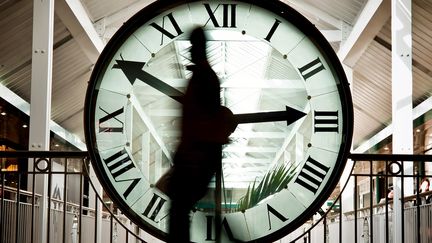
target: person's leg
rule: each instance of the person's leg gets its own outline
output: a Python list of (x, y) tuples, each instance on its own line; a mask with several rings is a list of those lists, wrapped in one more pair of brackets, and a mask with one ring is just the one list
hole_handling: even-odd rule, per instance
[(189, 228), (189, 214), (190, 210), (183, 205), (181, 201), (172, 201), (170, 211), (169, 232), (169, 236), (168, 243), (190, 243)]
[(190, 211), (194, 204), (191, 191), (193, 191), (191, 178), (194, 178), (190, 171), (182, 167), (177, 167), (174, 171), (172, 180), (170, 186), (171, 203), (169, 225), (169, 234), (168, 243), (189, 243), (190, 241), (189, 224), (190, 226)]

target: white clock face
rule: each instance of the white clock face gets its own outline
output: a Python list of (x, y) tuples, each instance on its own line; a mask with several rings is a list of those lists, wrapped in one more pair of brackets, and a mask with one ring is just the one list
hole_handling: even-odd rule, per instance
[[(236, 241), (257, 241), (268, 242), (282, 236), (311, 217), (312, 212), (320, 207), (332, 191), (345, 163), (352, 136), (352, 108), (349, 90), (340, 65), (334, 53), (316, 29), (296, 12), (279, 2), (255, 1), (182, 1), (168, 4), (158, 2), (144, 9), (124, 25), (108, 44), (96, 65), (88, 91), (86, 105), (86, 136), (89, 149), (98, 174), (106, 190), (124, 213), (149, 232), (163, 239), (168, 229), (170, 199), (153, 185), (169, 168), (180, 139), (181, 96), (185, 90), (192, 73), (184, 67), (191, 65), (189, 54), (190, 43), (188, 39), (191, 29), (202, 25), (208, 37), (207, 50), (210, 64), (220, 78), (222, 104), (231, 109), (234, 114), (253, 113), (259, 116), (268, 111), (278, 117), (264, 117), (260, 122), (245, 119), (230, 136), (231, 142), (223, 147), (222, 174), (222, 238), (223, 242)], [(251, 184), (261, 182), (267, 173), (281, 166), (291, 168), (294, 173), (291, 180), (279, 190), (252, 207), (241, 210), (236, 205)], [(199, 202), (191, 215), (191, 240), (195, 242), (211, 242), (215, 240), (214, 197), (215, 182), (210, 182), (208, 195)], [(293, 109), (304, 115), (299, 118), (289, 118)]]

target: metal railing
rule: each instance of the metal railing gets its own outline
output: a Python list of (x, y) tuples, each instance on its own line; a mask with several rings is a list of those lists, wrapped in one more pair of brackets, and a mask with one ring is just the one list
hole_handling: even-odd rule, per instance
[[(432, 205), (426, 202), (425, 198), (430, 196), (432, 192), (426, 192), (420, 193), (418, 189), (414, 189), (414, 192), (406, 193), (407, 188), (413, 189), (419, 187), (421, 179), (425, 177), (432, 177), (432, 174), (420, 174), (417, 169), (432, 161), (432, 155), (400, 155), (362, 154), (352, 154), (348, 157), (353, 161), (354, 168), (350, 175), (350, 179), (341, 185), (341, 190), (338, 196), (334, 198), (334, 202), (322, 216), (317, 219), (311, 221), (309, 225), (297, 230), (296, 237), (291, 237), (280, 242), (325, 243), (349, 242), (358, 243), (396, 243), (395, 237), (395, 217), (399, 217), (401, 224), (400, 232), (396, 231), (401, 237), (397, 243), (427, 243), (432, 242)], [(400, 184), (401, 195), (405, 195), (400, 198), (400, 215), (394, 215), (393, 200), (387, 196), (387, 190), (384, 194), (384, 198), (378, 201), (374, 196), (378, 187), (376, 178), (383, 178), (384, 188), (389, 188), (389, 180), (393, 178), (406, 179), (412, 179), (408, 183), (404, 181)], [(360, 181), (366, 181), (367, 192), (369, 196), (361, 203), (368, 205), (360, 207), (361, 192), (359, 190)], [(342, 198), (344, 194), (353, 200), (353, 210), (344, 211)], [(408, 166), (413, 167), (410, 173), (405, 172)], [(349, 189), (348, 185), (350, 180), (354, 186)], [(338, 214), (332, 214), (337, 205)]]
[[(41, 237), (41, 231), (46, 231), (46, 243), (55, 242), (80, 243), (93, 242), (146, 242), (143, 237), (139, 235), (139, 228), (132, 224), (120, 213), (114, 213), (111, 207), (104, 202), (99, 190), (89, 178), (89, 163), (86, 152), (46, 152), (25, 151), (21, 152), (0, 152), (0, 159), (16, 158), (28, 159), (29, 167), (34, 169), (30, 171), (7, 171), (2, 167), (0, 173), (0, 243), (40, 243)], [(37, 191), (38, 177), (47, 176), (46, 186), (48, 186), (47, 201), (46, 221), (41, 221), (41, 205), (43, 197)], [(17, 179), (15, 187), (5, 186), (5, 178), (12, 175)], [(23, 190), (23, 178), (29, 178), (27, 185), (31, 189)], [(88, 199), (88, 195), (93, 195), (95, 199), (92, 206)], [(88, 183), (87, 188), (83, 183)], [(57, 179), (58, 184), (54, 185)], [(59, 188), (59, 184), (64, 187)], [(105, 232), (100, 234), (95, 232)]]
[[(89, 174), (90, 166), (86, 152), (0, 152), (0, 159), (21, 158), (35, 169), (27, 171), (0, 171), (0, 242), (9, 243), (31, 242), (40, 243), (42, 228), (47, 234), (46, 242), (86, 243), (91, 242), (154, 242), (158, 241), (145, 233), (109, 204), (104, 202), (100, 193), (102, 189), (96, 187)], [(432, 161), (432, 155), (379, 155), (351, 154), (350, 157), (356, 169), (351, 172), (350, 179), (340, 185), (340, 193), (333, 198), (334, 202), (330, 207), (298, 229), (278, 242), (327, 243), (346, 242), (361, 243), (394, 243), (393, 201), (386, 196), (381, 202), (372, 196), (377, 194), (377, 181), (380, 177), (384, 183), (384, 188), (388, 187), (390, 178), (411, 178), (416, 188), (423, 176), (432, 176), (419, 173), (415, 170), (408, 174), (404, 172), (407, 164), (419, 168), (421, 164)], [(421, 243), (432, 242), (432, 204), (426, 204), (425, 198), (431, 196), (431, 192), (419, 193), (417, 189), (412, 195), (405, 196), (401, 201), (402, 243)], [(46, 183), (48, 187), (46, 211), (40, 209), (44, 199), (37, 191), (37, 177), (47, 176)], [(16, 186), (7, 186), (4, 179), (10, 175), (18, 179)], [(409, 185), (402, 182), (401, 187), (402, 195)], [(343, 197), (351, 198), (352, 202), (345, 205)], [(27, 188), (23, 188), (23, 178), (28, 178)], [(41, 212), (46, 214), (46, 222), (41, 221)]]

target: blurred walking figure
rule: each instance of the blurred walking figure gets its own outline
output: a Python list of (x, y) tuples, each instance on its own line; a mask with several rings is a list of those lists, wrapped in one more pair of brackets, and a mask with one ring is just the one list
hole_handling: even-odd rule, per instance
[(168, 185), (168, 194), (172, 200), (170, 211), (169, 236), (168, 243), (190, 243), (189, 220), (189, 214), (194, 205), (206, 194), (210, 180), (221, 165), (222, 153), (222, 145), (228, 142), (228, 135), (234, 131), (236, 126), (232, 112), (220, 105), (220, 86), (218, 77), (212, 69), (207, 59), (206, 50), (206, 37), (202, 28), (197, 28), (192, 31), (190, 38), (192, 46), (190, 52), (192, 62), (196, 65), (189, 67), (193, 74), (184, 97), (181, 131), (181, 141), (174, 158), (171, 178)]

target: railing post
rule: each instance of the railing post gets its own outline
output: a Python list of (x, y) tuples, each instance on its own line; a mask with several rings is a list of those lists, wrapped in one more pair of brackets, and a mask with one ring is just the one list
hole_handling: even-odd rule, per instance
[(358, 220), (357, 215), (358, 212), (357, 211), (358, 207), (357, 202), (357, 194), (358, 196), (357, 187), (357, 176), (354, 176), (354, 210), (354, 242), (356, 243), (358, 242), (357, 237), (358, 233), (358, 229), (357, 220)]
[[(342, 207), (342, 196), (340, 196), (339, 201), (339, 243), (342, 243), (342, 218), (343, 220), (342, 216), (343, 212)], [(343, 188), (342, 186), (341, 188)], [(341, 192), (342, 194), (342, 191)]]

